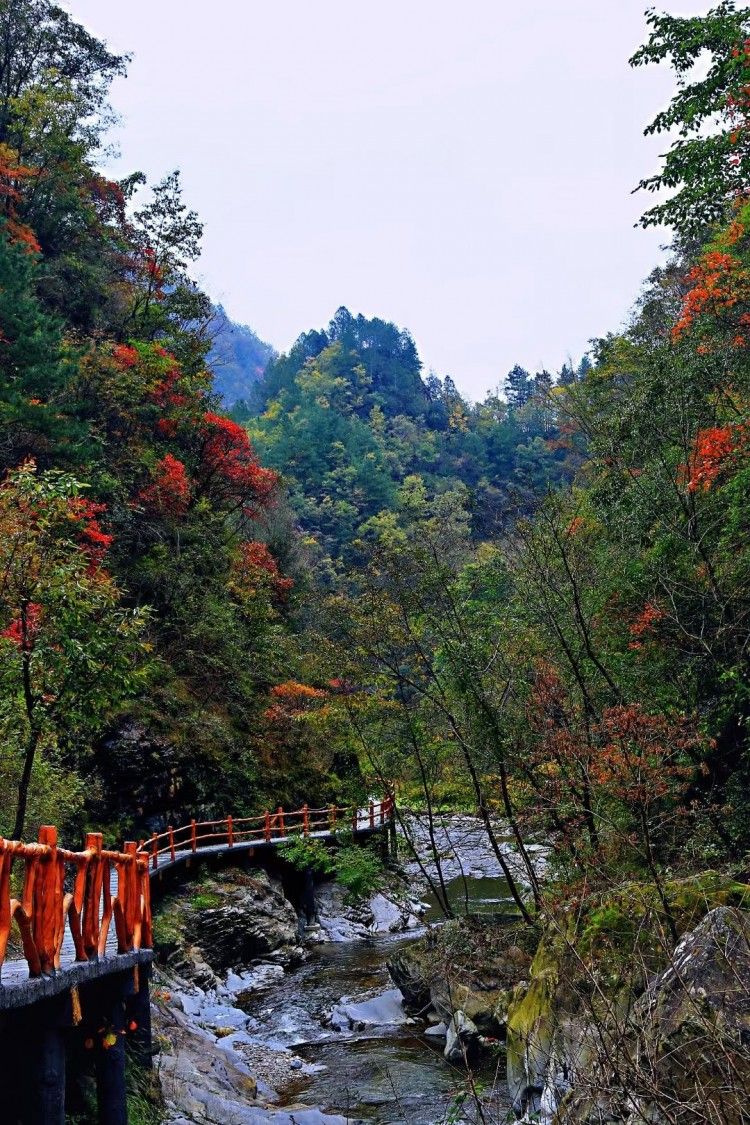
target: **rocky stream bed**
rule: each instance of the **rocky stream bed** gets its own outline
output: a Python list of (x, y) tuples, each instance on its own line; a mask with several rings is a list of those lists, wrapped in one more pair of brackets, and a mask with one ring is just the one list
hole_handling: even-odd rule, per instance
[[(473, 919), (445, 922), (429, 889), (429, 846), (417, 831), (419, 860), (405, 856), (378, 893), (358, 904), (348, 903), (341, 888), (329, 881), (316, 886), (314, 920), (302, 922), (280, 880), (260, 869), (232, 868), (206, 874), (165, 902), (156, 923), (161, 956), (154, 993), (159, 1077), (171, 1125), (318, 1125), (366, 1122), (424, 1125), (503, 1122), (513, 1118), (584, 1125), (605, 1121), (632, 1125), (667, 1121), (657, 1105), (662, 1091), (680, 1092), (698, 1076), (700, 1099), (750, 1088), (750, 886), (721, 873), (709, 872), (665, 883), (662, 889), (681, 937), (676, 947), (654, 924), (654, 887), (634, 882), (589, 903), (576, 921), (541, 917), (534, 927), (521, 926), (497, 859), (489, 850), (477, 820), (455, 817), (441, 823), (438, 842), (448, 900)], [(649, 1060), (614, 1082), (611, 1059), (619, 1052), (625, 1060)], [(743, 1109), (715, 1118), (732, 1125), (747, 1120)], [(536, 874), (544, 875), (545, 849), (533, 848)], [(520, 865), (506, 840), (503, 858), (521, 875)], [(726, 1075), (717, 1077), (716, 1058), (726, 1065)]]
[[(277, 879), (260, 869), (228, 869), (208, 875), (164, 903), (157, 929), (163, 956), (155, 988), (155, 1028), (159, 1045), (158, 1070), (172, 1125), (194, 1122), (237, 1125), (268, 1121), (280, 1125), (367, 1121), (432, 1125), (438, 1121), (477, 1121), (475, 1106), (462, 1102), (466, 1083), (463, 1058), (445, 1059), (446, 1025), (433, 1011), (414, 1012), (389, 974), (388, 964), (395, 964), (423, 937), (429, 924), (442, 917), (416, 862), (405, 856), (403, 865), (389, 877), (387, 886), (364, 903), (347, 904), (343, 890), (331, 881), (316, 886), (316, 920), (303, 924)], [(440, 850), (450, 896), (463, 907), (468, 896), (472, 910), (502, 914), (509, 909), (508, 887), (475, 819), (453, 817), (440, 827)], [(509, 1109), (503, 1059), (488, 1052), (479, 1069), (483, 1100), (494, 1121), (504, 1119)]]

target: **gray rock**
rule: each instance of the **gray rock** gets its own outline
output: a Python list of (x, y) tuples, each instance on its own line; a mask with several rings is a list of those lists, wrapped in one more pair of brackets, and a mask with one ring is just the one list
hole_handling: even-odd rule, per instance
[(391, 989), (379, 995), (360, 1002), (352, 1002), (345, 998), (331, 1012), (331, 1026), (363, 1031), (367, 1027), (381, 1027), (398, 1025), (406, 1022), (406, 1015), (402, 1003), (402, 995), (398, 989)]
[(406, 1005), (409, 1010), (416, 1012), (423, 1011), (430, 1003), (430, 983), (427, 978), (423, 959), (415, 948), (408, 948), (395, 953), (387, 962), (387, 967), (392, 980), (403, 995)]
[(197, 884), (188, 884), (180, 895), (166, 902), (157, 919), (156, 936), (168, 935), (160, 944), (167, 953), (167, 962), (171, 970), (205, 990), (214, 990), (221, 987), (222, 978), (231, 970), (242, 972), (257, 961), (284, 967), (299, 961), (305, 956), (298, 943), (298, 920), (293, 907), (284, 896), (280, 886), (262, 870), (250, 871), (228, 868)]
[(479, 1033), (476, 1025), (459, 1009), (453, 1016), (446, 1030), (446, 1043), (444, 1051), (445, 1058), (453, 1065), (461, 1065), (475, 1057), (479, 1046)]

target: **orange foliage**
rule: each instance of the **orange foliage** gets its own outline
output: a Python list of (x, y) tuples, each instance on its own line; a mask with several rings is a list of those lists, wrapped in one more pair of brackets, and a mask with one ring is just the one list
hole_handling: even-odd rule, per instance
[(687, 489), (692, 492), (699, 490), (708, 491), (725, 467), (729, 459), (743, 449), (744, 440), (747, 435), (747, 427), (739, 425), (726, 425), (707, 428), (699, 431), (696, 437), (694, 452), (689, 463), (687, 475)]
[(17, 156), (9, 146), (0, 143), (0, 211), (4, 216), (6, 230), (11, 241), (21, 243), (31, 252), (39, 252), (41, 248), (31, 227), (21, 222), (19, 218), (17, 206), (22, 200), (21, 189), (23, 182), (38, 175), (38, 171), (18, 163)]

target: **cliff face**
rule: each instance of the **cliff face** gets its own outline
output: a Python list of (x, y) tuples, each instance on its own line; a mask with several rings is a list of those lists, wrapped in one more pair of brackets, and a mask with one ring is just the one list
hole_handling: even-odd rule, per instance
[(299, 942), (300, 927), (296, 912), (284, 895), (280, 885), (261, 869), (251, 871), (229, 868), (212, 875), (207, 875), (200, 882), (187, 884), (181, 893), (168, 900), (158, 913), (155, 930), (156, 941), (167, 966), (182, 977), (204, 988), (217, 988), (229, 970), (241, 971), (259, 961), (285, 966), (300, 960), (304, 954)]

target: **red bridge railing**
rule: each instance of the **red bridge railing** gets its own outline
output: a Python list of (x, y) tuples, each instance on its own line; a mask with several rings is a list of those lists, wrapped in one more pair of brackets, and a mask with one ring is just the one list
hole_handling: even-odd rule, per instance
[[(44, 826), (39, 831), (38, 844), (29, 844), (0, 838), (0, 968), (5, 961), (12, 925), (16, 923), (31, 978), (53, 972), (61, 967), (61, 955), (67, 926), (71, 936), (76, 962), (104, 957), (111, 925), (114, 919), (118, 954), (152, 946), (151, 912), (148, 864), (138, 853), (135, 841), (126, 843), (122, 852), (103, 850), (101, 833), (88, 833), (84, 852), (72, 852), (57, 846), (57, 828)], [(24, 863), (23, 885), (19, 897), (14, 897), (12, 886), (12, 868), (17, 859)], [(116, 893), (111, 890), (113, 872), (116, 876)]]
[[(36, 844), (0, 839), (0, 970), (5, 962), (13, 924), (17, 927), (31, 978), (59, 971), (67, 929), (70, 936), (72, 960), (82, 962), (105, 957), (113, 920), (118, 955), (152, 947), (153, 941), (149, 874), (164, 864), (176, 861), (208, 847), (280, 842), (292, 834), (328, 836), (345, 827), (357, 834), (386, 826), (394, 817), (394, 804), (391, 797), (362, 808), (325, 807), (263, 813), (259, 816), (197, 822), (164, 831), (139, 844), (126, 841), (122, 852), (105, 850), (101, 833), (87, 833), (84, 851), (74, 852), (58, 847), (56, 827), (42, 826)], [(22, 888), (16, 898), (12, 869), (16, 861), (24, 864)]]
[(229, 816), (221, 820), (197, 821), (175, 828), (171, 826), (141, 843), (138, 849), (139, 856), (147, 857), (152, 871), (167, 863), (188, 858), (191, 854), (206, 848), (225, 847), (230, 848), (238, 844), (247, 845), (280, 842), (291, 835), (311, 836), (332, 834), (346, 827), (355, 834), (375, 829), (390, 823), (394, 810), (393, 798), (388, 797), (379, 802), (371, 801), (365, 808), (329, 806), (321, 808), (311, 808), (306, 805), (296, 811), (285, 811), (280, 807), (274, 812), (266, 811), (258, 816), (237, 818)]

